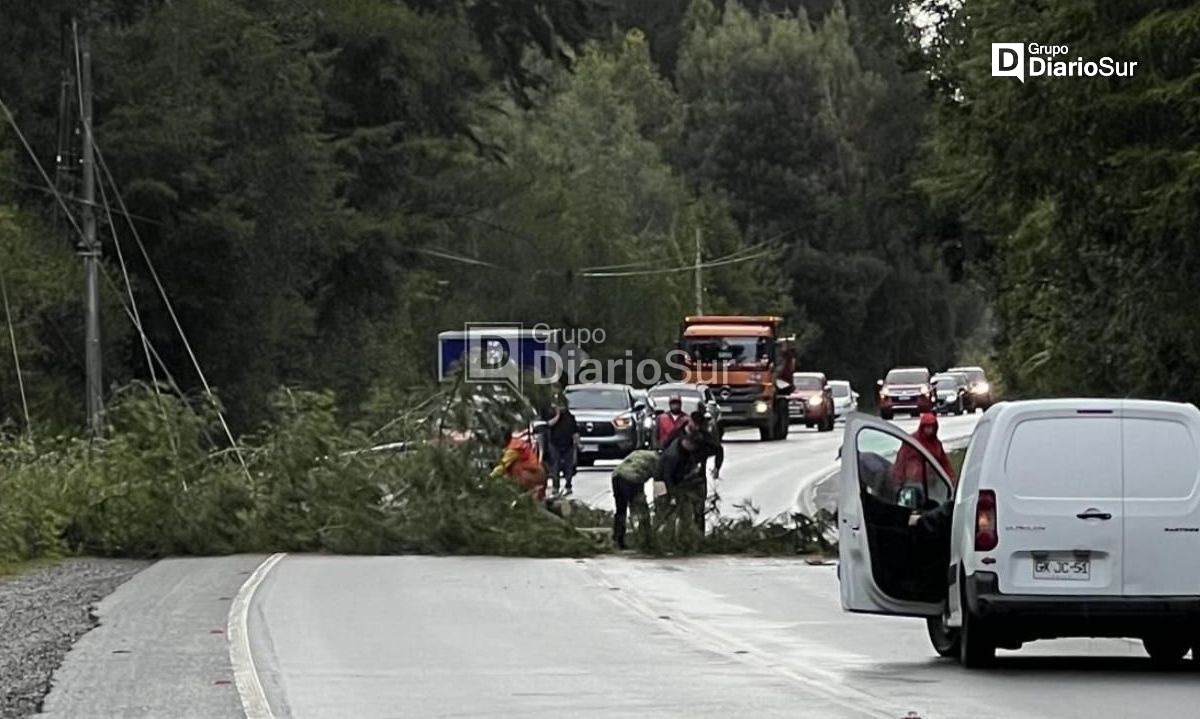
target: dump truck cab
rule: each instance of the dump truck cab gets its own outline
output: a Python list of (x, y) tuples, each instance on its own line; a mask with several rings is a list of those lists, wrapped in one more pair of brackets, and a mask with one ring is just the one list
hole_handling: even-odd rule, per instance
[(795, 367), (792, 339), (780, 336), (781, 317), (774, 316), (704, 315), (687, 317), (682, 325), (680, 347), (684, 354), (685, 371), (683, 381), (694, 384), (706, 384), (712, 389), (720, 408), (720, 425), (722, 429), (733, 427), (757, 427), (763, 441), (783, 440), (787, 435), (789, 423), (787, 397), (792, 391), (791, 377)]

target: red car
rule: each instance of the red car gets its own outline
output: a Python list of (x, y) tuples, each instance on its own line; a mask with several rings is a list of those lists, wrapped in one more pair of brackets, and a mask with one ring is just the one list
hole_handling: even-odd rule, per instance
[(935, 401), (931, 381), (932, 377), (928, 368), (920, 367), (905, 367), (892, 369), (885, 378), (878, 381), (880, 417), (889, 421), (898, 413), (909, 413), (913, 418), (924, 412), (933, 412)]
[(806, 427), (815, 427), (822, 432), (834, 430), (836, 411), (833, 399), (832, 390), (825, 375), (818, 372), (797, 372), (792, 375), (793, 392), (788, 396), (789, 417), (792, 422), (803, 421)]

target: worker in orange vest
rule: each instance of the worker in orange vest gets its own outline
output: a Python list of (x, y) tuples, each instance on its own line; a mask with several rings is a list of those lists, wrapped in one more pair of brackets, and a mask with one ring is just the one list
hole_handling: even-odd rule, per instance
[(546, 472), (534, 448), (527, 431), (516, 433), (509, 431), (506, 435), (506, 445), (500, 461), (491, 472), (491, 477), (496, 478), (506, 475), (523, 491), (533, 494), (540, 502), (545, 500)]

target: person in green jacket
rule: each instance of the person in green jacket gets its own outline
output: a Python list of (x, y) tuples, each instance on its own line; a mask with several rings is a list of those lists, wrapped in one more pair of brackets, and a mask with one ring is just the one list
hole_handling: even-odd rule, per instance
[(645, 496), (645, 483), (655, 477), (661, 461), (658, 452), (651, 450), (636, 450), (627, 456), (612, 472), (612, 486), (615, 508), (613, 528), (613, 540), (618, 549), (626, 549), (626, 528), (627, 518), (630, 508), (637, 514), (639, 535), (641, 536), (643, 550), (647, 547), (652, 536), (650, 515)]

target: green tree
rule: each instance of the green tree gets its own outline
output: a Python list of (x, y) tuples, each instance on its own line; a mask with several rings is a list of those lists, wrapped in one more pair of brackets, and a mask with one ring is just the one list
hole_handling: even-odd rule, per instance
[[(943, 27), (930, 61), (946, 92), (938, 122), (928, 186), (941, 197), (962, 207), (969, 222), (986, 236), (997, 297), (1000, 361), (1011, 387), (1022, 393), (1162, 396), (1193, 400), (1200, 396), (1195, 369), (1200, 358), (1200, 336), (1190, 319), (1200, 308), (1190, 285), (1200, 262), (1191, 239), (1197, 224), (1197, 179), (1200, 169), (1190, 131), (1197, 119), (1195, 55), (1200, 47), (1200, 8), (1189, 2), (1132, 2), (1098, 8), (1084, 1), (1036, 5), (996, 0), (969, 0)], [(1053, 37), (1084, 58), (1112, 57), (1139, 61), (1133, 77), (1029, 78), (1027, 82), (990, 77), (988, 39), (1000, 37)]]

